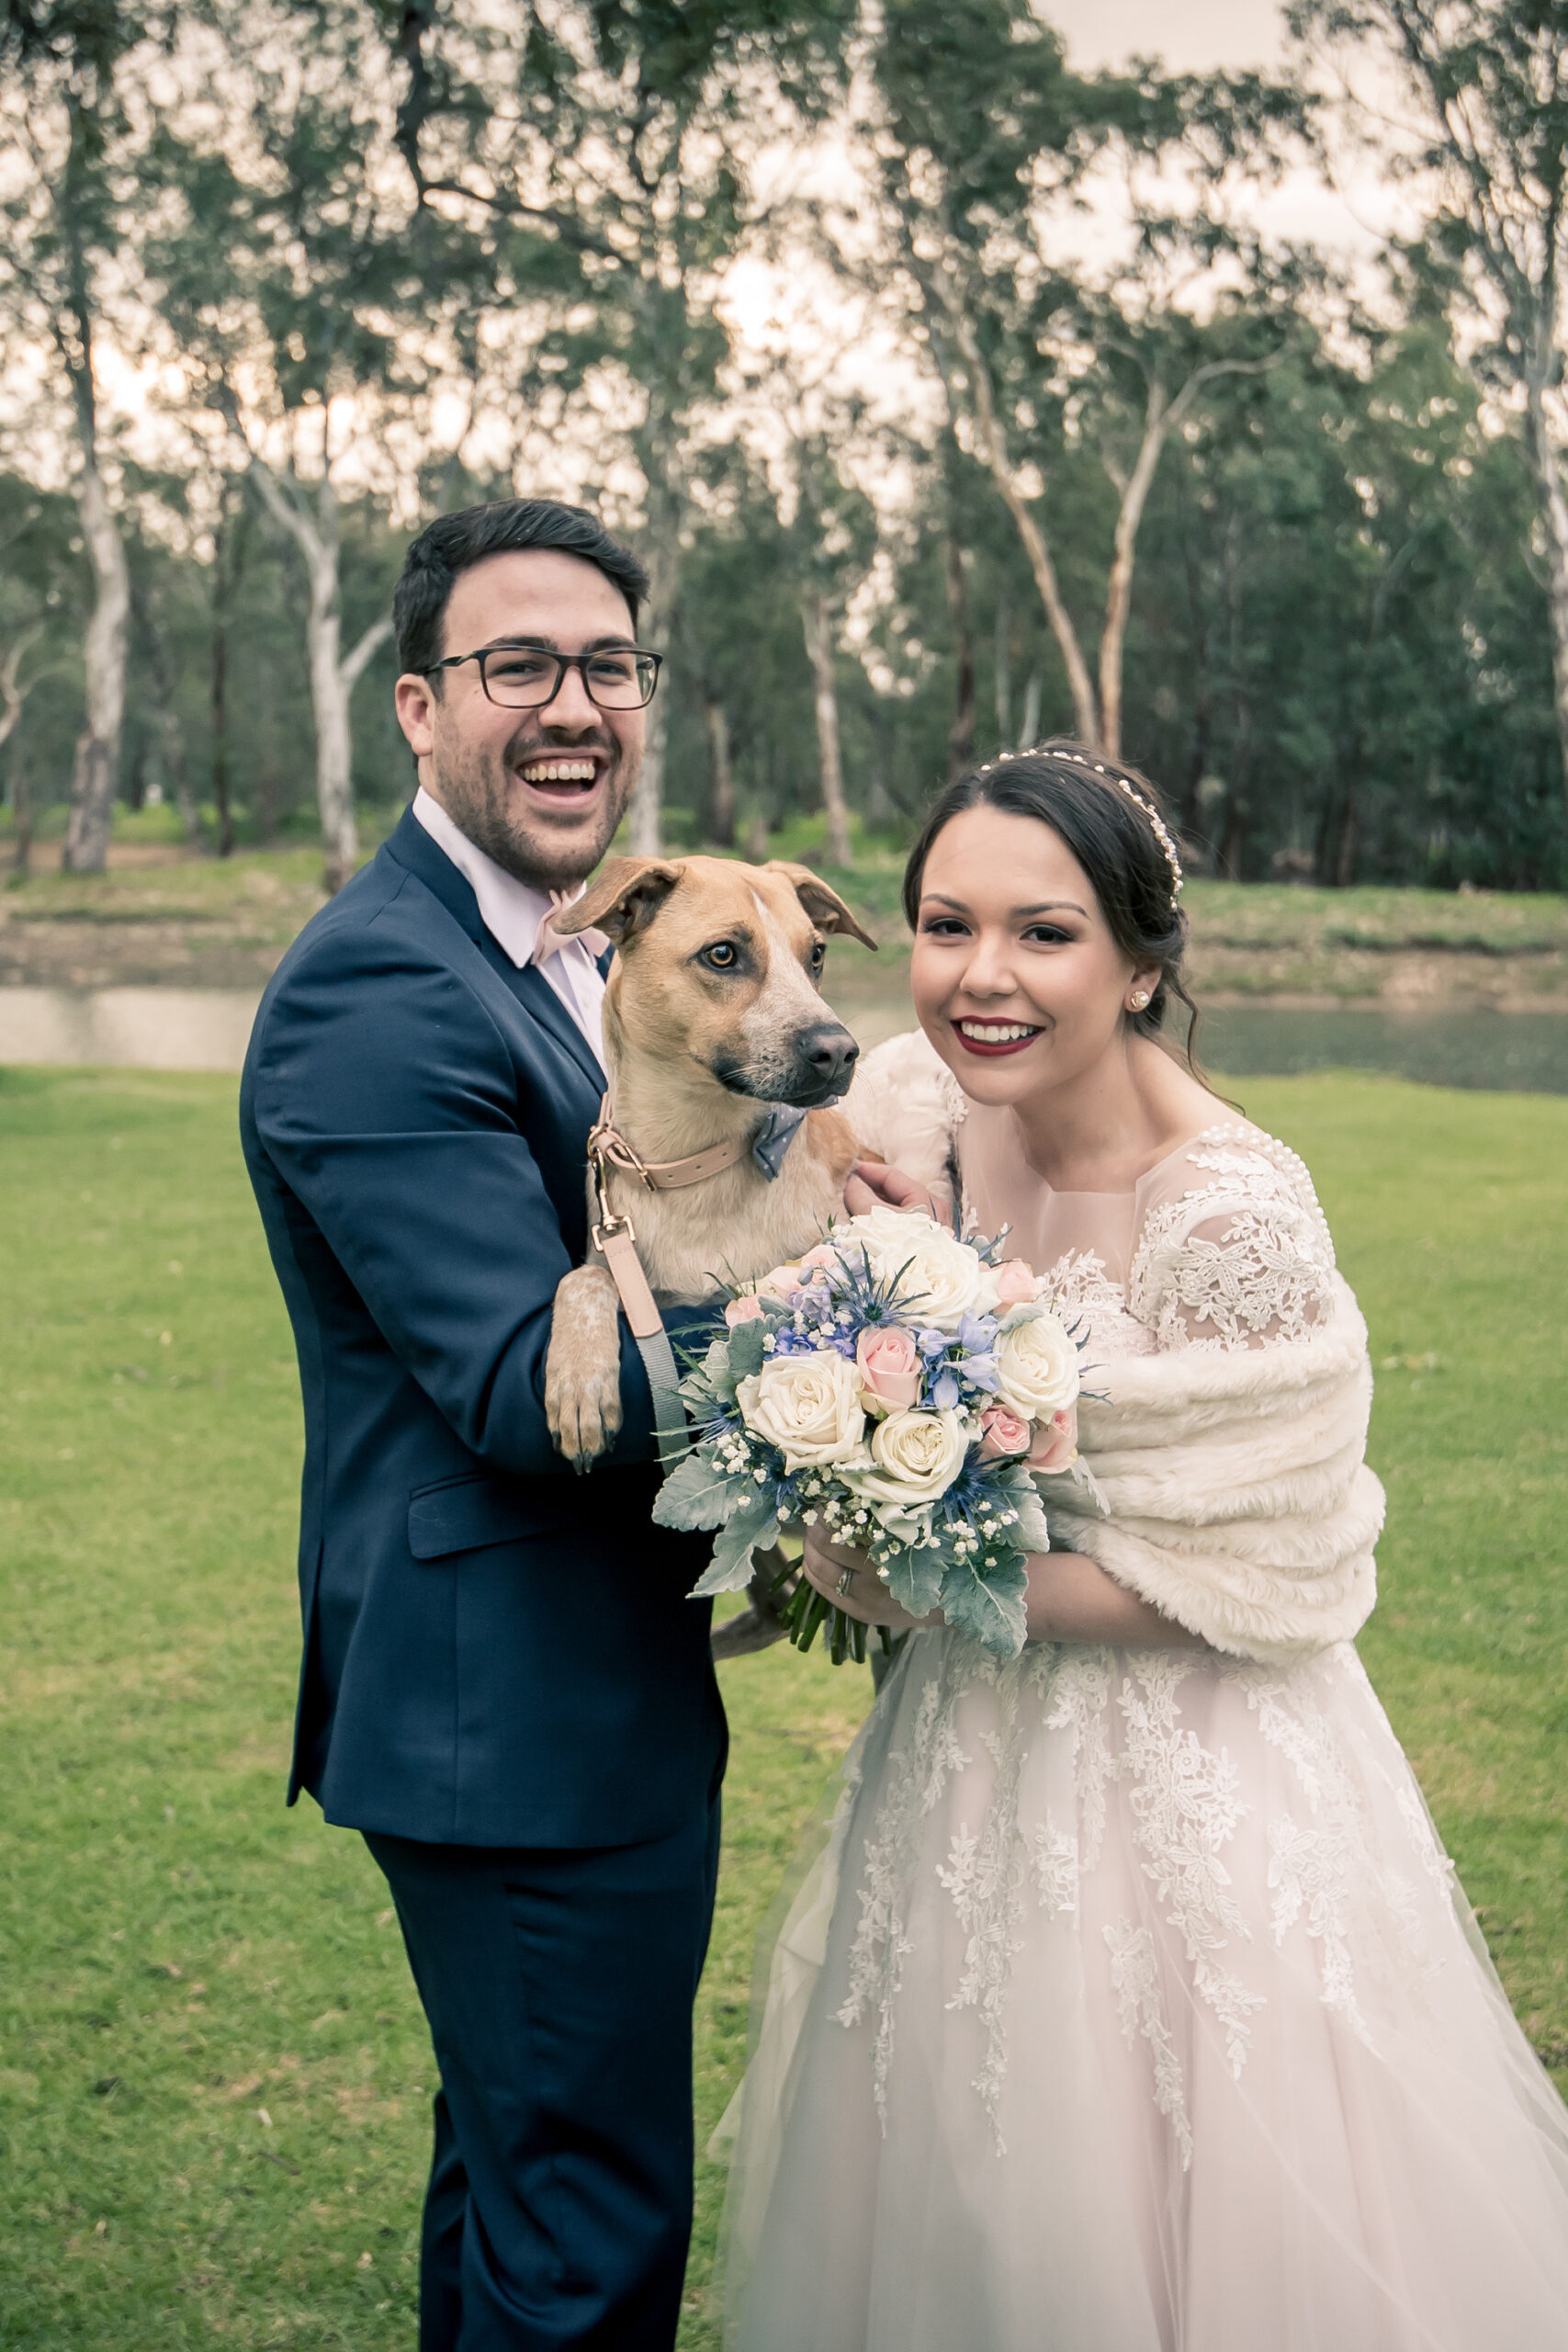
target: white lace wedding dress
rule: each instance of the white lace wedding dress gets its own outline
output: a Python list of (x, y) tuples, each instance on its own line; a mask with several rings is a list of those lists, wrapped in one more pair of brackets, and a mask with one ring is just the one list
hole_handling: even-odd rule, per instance
[(968, 1214), (1048, 1274), (1056, 1306), (1091, 1329), (1083, 1442), (1102, 1500), (1057, 1483), (1052, 1530), (1219, 1645), (1200, 1653), (1036, 1645), (1008, 1665), (945, 1630), (912, 1635), (846, 1763), (835, 1823), (773, 1951), (767, 2010), (741, 2098), (727, 2224), (727, 2343), (743, 2352), (1547, 2352), (1568, 2345), (1568, 2116), (1512, 2017), (1415, 1781), (1348, 1637), (1370, 1610), (1381, 1491), (1360, 1461), (1370, 1384), (1362, 1329), (1303, 1165), (1246, 1123), (1222, 1123), (1152, 1170), (1131, 1196), (1055, 1194), (1027, 1168), (1010, 1114), (970, 1107), (956, 1137)]

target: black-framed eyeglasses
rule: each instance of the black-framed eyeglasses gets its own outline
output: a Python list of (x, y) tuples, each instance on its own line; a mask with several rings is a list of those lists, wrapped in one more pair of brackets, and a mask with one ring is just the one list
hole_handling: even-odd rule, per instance
[(587, 694), (596, 707), (605, 709), (629, 709), (646, 707), (653, 697), (664, 656), (636, 647), (609, 646), (578, 655), (567, 655), (540, 645), (519, 641), (449, 657), (430, 666), (427, 675), (470, 662), (478, 662), (482, 691), (494, 705), (514, 708), (543, 707), (554, 700), (569, 670), (578, 669)]

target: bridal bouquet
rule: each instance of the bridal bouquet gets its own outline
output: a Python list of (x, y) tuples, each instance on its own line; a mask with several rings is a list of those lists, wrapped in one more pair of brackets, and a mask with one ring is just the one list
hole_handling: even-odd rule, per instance
[[(696, 1431), (694, 1448), (666, 1480), (652, 1516), (668, 1528), (719, 1530), (711, 1564), (693, 1597), (745, 1588), (755, 1551), (773, 1545), (784, 1524), (820, 1525), (829, 1538), (866, 1551), (894, 1598), (916, 1618), (933, 1610), (1001, 1656), (1014, 1656), (1025, 1641), (1026, 1554), (1048, 1549), (1047, 1528), (1030, 1470), (1062, 1471), (1076, 1460), (1077, 1343), (1038, 1301), (1036, 1276), (1021, 1260), (998, 1261), (999, 1245), (964, 1241), (923, 1214), (882, 1207), (831, 1229), (826, 1240), (728, 1302), (725, 1331), (681, 1384)], [(807, 1647), (826, 1621), (834, 1661), (864, 1655), (865, 1628), (802, 1582), (784, 1613), (797, 1645)]]

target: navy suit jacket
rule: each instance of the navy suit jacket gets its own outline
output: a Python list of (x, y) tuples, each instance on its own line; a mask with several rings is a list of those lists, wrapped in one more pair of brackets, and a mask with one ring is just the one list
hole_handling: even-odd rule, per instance
[(496, 1846), (605, 1846), (667, 1836), (708, 1801), (724, 1759), (724, 1720), (709, 1653), (709, 1605), (687, 1600), (711, 1541), (654, 1528), (649, 1514), (658, 1486), (649, 1396), (637, 1348), (622, 1326), (623, 1433), (602, 1467), (577, 1477), (552, 1447), (541, 1401), (554, 1288), (586, 1250), (585, 1144), (604, 1083), (591, 1049), (537, 969), (515, 970), (485, 931), (470, 885), (408, 813), (379, 854), (301, 933), (265, 992), (240, 1095), (243, 1148), (295, 1333), (306, 1416), (299, 1562), (304, 1650), (289, 1801), (305, 1786), (333, 1822), (417, 1840)]

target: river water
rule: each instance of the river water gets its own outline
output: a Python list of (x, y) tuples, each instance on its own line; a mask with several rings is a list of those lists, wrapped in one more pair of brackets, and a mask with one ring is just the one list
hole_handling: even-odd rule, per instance
[[(1405, 1013), (1368, 1007), (1303, 1008), (1258, 1005), (1219, 1007), (1205, 1013), (1200, 1035), (1201, 1058), (1213, 1073), (1237, 1077), (1293, 1073), (1328, 1068), (1383, 1070), (1423, 1082), (1499, 1091), (1568, 1092), (1568, 1012), (1497, 1012), (1467, 1009)], [(93, 990), (9, 986), (0, 989), (0, 1062), (234, 1072), (240, 1069), (259, 997), (247, 990), (121, 988)], [(863, 1045), (869, 1046), (911, 1024), (902, 967), (876, 989), (849, 983), (828, 993)]]
[[(1275, 1006), (1261, 1002), (1205, 1009), (1199, 1032), (1199, 1057), (1209, 1071), (1228, 1076), (1283, 1075), (1332, 1068), (1385, 1071), (1422, 1082), (1495, 1091), (1568, 1092), (1568, 1009), (1509, 1013), (1469, 1007), (1405, 1013), (1371, 1006)], [(868, 1046), (913, 1025), (907, 991), (907, 964), (883, 974), (848, 973), (835, 989), (830, 978), (827, 992), (863, 1044)]]

